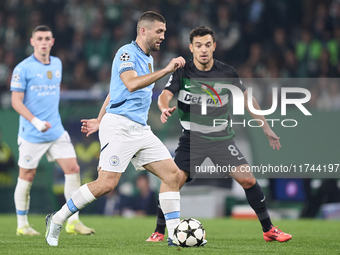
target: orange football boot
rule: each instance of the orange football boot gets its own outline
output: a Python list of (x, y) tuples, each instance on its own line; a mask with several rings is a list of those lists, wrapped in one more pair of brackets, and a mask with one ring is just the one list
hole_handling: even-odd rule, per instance
[(160, 232), (156, 232), (154, 233), (145, 241), (150, 242), (155, 242), (164, 241), (164, 234), (158, 233)]
[(287, 242), (288, 241), (292, 238), (292, 235), (283, 232), (279, 229), (277, 229), (277, 227), (272, 226), (272, 227), (268, 232), (264, 232), (263, 235), (264, 239), (266, 242), (271, 241)]

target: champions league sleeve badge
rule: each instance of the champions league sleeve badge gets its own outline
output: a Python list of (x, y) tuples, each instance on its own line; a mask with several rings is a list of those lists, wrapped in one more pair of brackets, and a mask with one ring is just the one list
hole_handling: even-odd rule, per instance
[(20, 77), (19, 73), (14, 73), (12, 77), (12, 81), (17, 82), (20, 80)]
[(120, 59), (122, 61), (128, 61), (130, 59), (130, 55), (126, 52), (125, 52), (121, 54)]

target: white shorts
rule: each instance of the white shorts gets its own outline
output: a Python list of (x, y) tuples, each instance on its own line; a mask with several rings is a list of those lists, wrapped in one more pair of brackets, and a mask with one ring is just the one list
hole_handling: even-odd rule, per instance
[(106, 171), (122, 173), (125, 171), (130, 161), (131, 161), (137, 171), (144, 170), (143, 165), (153, 162), (172, 158), (169, 152), (162, 142), (154, 135), (149, 126), (144, 126), (129, 119), (123, 116), (109, 113), (106, 113), (101, 121), (99, 131), (99, 138), (101, 146), (101, 149), (98, 168)]
[(55, 161), (55, 159), (68, 158), (76, 158), (76, 154), (73, 146), (71, 142), (70, 137), (66, 130), (57, 140), (51, 142), (39, 143), (31, 143), (27, 141), (20, 137), (18, 137), (19, 155), (18, 166), (27, 169), (36, 169), (42, 157), (45, 153), (49, 162)]

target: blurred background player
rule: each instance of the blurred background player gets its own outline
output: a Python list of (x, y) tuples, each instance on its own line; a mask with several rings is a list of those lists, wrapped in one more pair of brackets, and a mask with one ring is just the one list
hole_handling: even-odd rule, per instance
[[(30, 42), (34, 49), (34, 53), (16, 66), (13, 72), (11, 81), (12, 101), (12, 106), (20, 115), (19, 132), (18, 136), (19, 156), (18, 164), (19, 166), (19, 174), (14, 196), (17, 218), (17, 235), (41, 235), (29, 225), (27, 215), (29, 210), (31, 186), (35, 176), (37, 167), (43, 155), (46, 154), (49, 161), (57, 161), (64, 172), (65, 176), (64, 194), (67, 201), (71, 197), (80, 186), (80, 169), (77, 163), (75, 151), (70, 139), (68, 132), (64, 130), (59, 113), (60, 85), (62, 77), (62, 64), (59, 58), (50, 56), (50, 52), (55, 40), (49, 27), (41, 25), (34, 29)], [(93, 234), (94, 230), (85, 226), (79, 219), (79, 215), (76, 214), (68, 220), (66, 227), (66, 232), (73, 234)]]
[[(215, 165), (236, 167), (236, 171), (229, 174), (244, 188), (247, 200), (256, 213), (262, 226), (264, 241), (275, 241), (284, 242), (291, 239), (291, 235), (285, 233), (273, 226), (266, 206), (265, 197), (261, 188), (251, 172), (241, 174), (240, 170), (249, 166), (247, 161), (237, 147), (233, 139), (235, 133), (231, 126), (227, 125), (212, 126), (211, 116), (217, 119), (229, 119), (229, 106), (230, 90), (226, 93), (224, 88), (219, 94), (223, 103), (215, 106), (213, 101), (209, 104), (207, 100), (207, 115), (201, 115), (201, 104), (198, 98), (205, 93), (200, 82), (200, 78), (206, 81), (210, 78), (214, 82), (222, 83), (227, 81), (240, 88), (243, 92), (245, 100), (248, 98), (246, 87), (242, 83), (234, 68), (214, 59), (213, 56), (216, 46), (214, 31), (206, 26), (194, 28), (190, 33), (190, 43), (189, 48), (193, 55), (193, 60), (187, 62), (185, 66), (175, 71), (170, 78), (158, 100), (158, 104), (161, 111), (161, 120), (164, 124), (177, 107), (169, 108), (169, 103), (175, 94), (178, 94), (178, 104), (180, 120), (183, 129), (183, 133), (179, 140), (179, 144), (176, 150), (175, 162), (180, 169), (180, 188), (186, 181), (190, 181), (190, 169), (194, 171), (194, 166), (200, 166), (208, 156)], [(281, 147), (278, 136), (273, 132), (263, 116), (253, 114), (248, 108), (247, 101), (244, 105), (254, 119), (263, 121), (262, 129), (268, 138), (271, 148), (279, 150)], [(165, 225), (162, 210), (158, 208), (157, 226), (155, 232), (145, 241), (163, 241)], [(252, 100), (255, 109), (261, 110), (254, 96)], [(191, 101), (191, 97), (198, 99)]]
[(154, 135), (146, 122), (152, 98), (152, 90), (154, 86), (154, 82), (179, 68), (184, 66), (185, 60), (181, 57), (172, 59), (166, 67), (154, 73), (153, 58), (149, 53), (159, 50), (165, 34), (166, 26), (164, 17), (157, 13), (148, 11), (142, 14), (137, 24), (137, 39), (119, 49), (113, 61), (109, 95), (104, 102), (97, 119), (83, 120), (82, 132), (91, 134), (99, 129), (99, 138), (101, 146), (101, 150), (98, 168), (98, 179), (82, 186), (76, 192), (59, 211), (46, 217), (46, 242), (51, 246), (57, 246), (61, 227), (67, 218), (98, 198), (113, 190), (117, 185), (122, 175), (131, 160), (136, 170), (146, 169), (162, 180), (159, 196), (160, 204), (164, 213), (169, 235), (169, 244), (171, 244), (174, 229), (179, 222), (180, 216), (179, 170), (173, 161), (169, 152), (159, 139)]
[[(7, 143), (7, 142), (2, 139), (2, 133), (0, 128), (0, 174), (3, 174), (10, 179), (7, 180), (11, 180), (11, 178), (9, 175), (10, 170), (15, 166), (13, 165), (15, 165), (12, 151), (10, 147)], [(0, 179), (0, 184), (2, 183)]]

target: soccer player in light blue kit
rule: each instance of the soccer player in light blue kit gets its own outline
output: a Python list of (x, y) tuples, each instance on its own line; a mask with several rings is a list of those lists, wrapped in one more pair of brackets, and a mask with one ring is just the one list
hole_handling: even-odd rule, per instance
[[(50, 56), (50, 51), (54, 43), (54, 39), (50, 28), (44, 25), (36, 27), (32, 34), (31, 44), (34, 48), (34, 53), (16, 66), (13, 72), (11, 84), (12, 98), (12, 106), (20, 115), (20, 119), (18, 139), (19, 153), (19, 175), (14, 195), (15, 204), (17, 216), (17, 235), (41, 235), (29, 225), (27, 215), (29, 210), (30, 198), (30, 190), (36, 173), (36, 169), (42, 156), (46, 153), (47, 157), (49, 161), (57, 161), (65, 173), (65, 179), (64, 194), (67, 201), (80, 186), (80, 169), (77, 163), (75, 151), (67, 131), (64, 130), (59, 113), (60, 84), (62, 77), (62, 62), (56, 57)], [(85, 226), (79, 219), (79, 215), (75, 214), (73, 217), (69, 218), (66, 228), (66, 232), (72, 234), (93, 234), (94, 230)]]
[(99, 130), (99, 135), (101, 150), (98, 168), (98, 178), (93, 182), (83, 185), (59, 211), (46, 217), (46, 242), (51, 246), (57, 246), (60, 232), (63, 223), (73, 214), (98, 198), (111, 191), (116, 187), (122, 174), (131, 160), (136, 170), (145, 169), (159, 177), (162, 181), (159, 197), (160, 205), (164, 213), (168, 230), (168, 242), (171, 246), (175, 226), (179, 223), (180, 213), (179, 170), (172, 159), (170, 154), (164, 145), (152, 132), (146, 122), (151, 100), (154, 82), (168, 74), (185, 65), (185, 60), (181, 57), (173, 59), (164, 69), (154, 72), (151, 51), (158, 51), (161, 43), (164, 39), (164, 34), (166, 29), (164, 17), (154, 12), (145, 12), (140, 18), (137, 25), (137, 36), (136, 41), (124, 46), (118, 50), (113, 62), (110, 87), (110, 91), (100, 111), (97, 119), (83, 120), (82, 132), (87, 133), (87, 136)]

